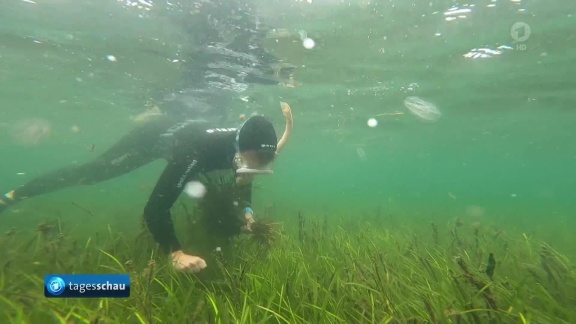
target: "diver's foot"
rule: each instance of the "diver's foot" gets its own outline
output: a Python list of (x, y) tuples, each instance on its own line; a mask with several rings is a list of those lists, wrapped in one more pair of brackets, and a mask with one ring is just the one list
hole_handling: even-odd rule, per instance
[(10, 192), (4, 195), (0, 195), (0, 213), (1, 213), (9, 207), (9, 205), (10, 205), (16, 201), (12, 198), (14, 197), (13, 192)]

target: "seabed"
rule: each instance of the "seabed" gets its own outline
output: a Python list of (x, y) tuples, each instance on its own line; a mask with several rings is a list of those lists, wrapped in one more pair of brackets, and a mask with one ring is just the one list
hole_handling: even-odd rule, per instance
[[(206, 259), (209, 267), (198, 275), (177, 273), (172, 270), (168, 259), (158, 251), (145, 230), (139, 235), (131, 236), (115, 232), (112, 228), (89, 237), (73, 238), (65, 225), (56, 217), (39, 225), (35, 234), (24, 234), (16, 228), (1, 235), (0, 242), (0, 323), (576, 323), (576, 267), (551, 246), (524, 233), (509, 231), (489, 225), (467, 224), (457, 219), (444, 223), (432, 223), (409, 226), (387, 215), (328, 217), (321, 215), (308, 215), (305, 210), (297, 215), (287, 215), (272, 207), (265, 210), (267, 235), (222, 237), (209, 241), (197, 234), (183, 242)], [(124, 299), (50, 299), (43, 296), (44, 276), (48, 273), (131, 273), (131, 297)], [(202, 208), (180, 204), (173, 209), (174, 219), (182, 223), (184, 231), (200, 233)]]

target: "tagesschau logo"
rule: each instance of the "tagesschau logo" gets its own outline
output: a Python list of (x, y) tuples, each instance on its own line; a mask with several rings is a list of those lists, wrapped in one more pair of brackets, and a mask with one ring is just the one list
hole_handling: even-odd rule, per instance
[(53, 296), (58, 296), (62, 294), (64, 292), (65, 288), (65, 283), (63, 279), (59, 277), (52, 277), (47, 281), (46, 286), (47, 291)]
[(44, 289), (44, 296), (50, 298), (126, 298), (130, 296), (130, 277), (128, 274), (100, 275), (90, 275), (84, 274), (80, 275), (64, 274), (50, 274), (45, 276)]

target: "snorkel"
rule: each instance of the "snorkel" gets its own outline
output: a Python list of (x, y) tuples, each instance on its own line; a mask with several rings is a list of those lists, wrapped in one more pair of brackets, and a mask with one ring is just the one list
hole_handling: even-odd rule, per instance
[[(239, 152), (238, 142), (238, 138), (237, 136), (236, 148), (238, 149), (234, 159), (235, 171), (236, 180), (237, 184), (243, 184), (251, 182), (256, 175), (263, 174), (272, 174), (273, 172), (270, 166), (263, 168), (252, 168), (247, 165), (245, 160), (246, 156), (243, 157)], [(275, 158), (285, 146), (292, 132), (293, 120), (290, 106), (284, 102), (280, 103), (285, 120), (285, 129), (281, 139), (277, 142), (274, 154)], [(270, 147), (274, 147), (273, 143)]]
[(293, 119), (291, 110), (290, 106), (286, 103), (281, 101), (280, 105), (286, 122), (284, 132), (281, 138), (278, 142), (276, 151), (276, 155), (278, 155), (282, 149), (283, 149), (287, 142), (292, 132), (293, 123)]

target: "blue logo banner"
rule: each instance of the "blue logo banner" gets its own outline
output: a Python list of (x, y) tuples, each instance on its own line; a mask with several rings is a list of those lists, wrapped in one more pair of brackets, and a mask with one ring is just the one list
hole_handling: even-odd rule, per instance
[(45, 297), (54, 298), (126, 298), (130, 296), (130, 276), (126, 274), (49, 274), (45, 276), (44, 285), (44, 293)]

